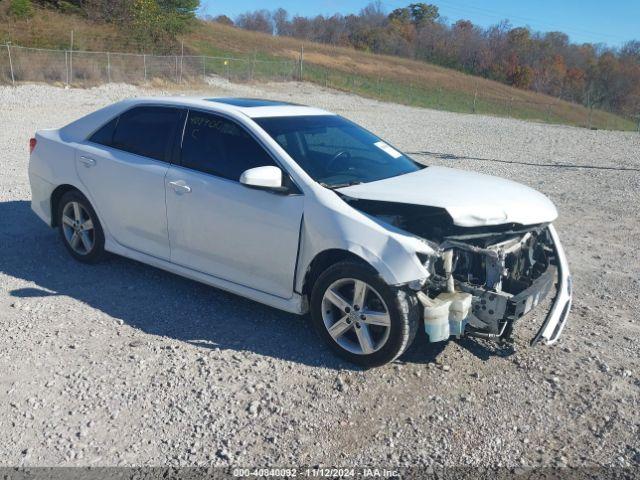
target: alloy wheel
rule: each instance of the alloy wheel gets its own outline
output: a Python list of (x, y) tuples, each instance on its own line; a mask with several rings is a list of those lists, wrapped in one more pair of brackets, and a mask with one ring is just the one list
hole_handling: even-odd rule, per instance
[(388, 340), (391, 327), (391, 320), (389, 310), (381, 296), (372, 286), (362, 280), (350, 278), (344, 278), (333, 282), (325, 291), (322, 301), (322, 317), (325, 327), (330, 335), (339, 346), (353, 354), (368, 355), (380, 350)]
[(81, 203), (73, 201), (66, 204), (62, 213), (62, 227), (65, 239), (73, 251), (80, 255), (87, 255), (93, 250), (95, 243), (95, 231), (92, 219), (89, 213)]

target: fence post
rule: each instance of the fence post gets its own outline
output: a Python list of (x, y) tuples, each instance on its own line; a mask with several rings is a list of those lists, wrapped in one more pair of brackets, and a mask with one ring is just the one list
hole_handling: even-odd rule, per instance
[(69, 71), (68, 58), (68, 54), (67, 50), (64, 51), (65, 55), (65, 68), (66, 78), (66, 82), (67, 88), (69, 85)]
[(179, 83), (178, 72), (178, 57), (176, 54), (175, 59), (175, 73), (176, 83)]
[(108, 83), (111, 83), (111, 70), (110, 57), (110, 53), (108, 52), (106, 53), (107, 57), (107, 69)]
[(304, 46), (302, 43), (300, 51), (299, 64), (299, 81), (302, 82), (303, 80), (303, 64), (304, 50)]
[(202, 60), (203, 74), (203, 82), (206, 82), (206, 57), (204, 56), (202, 56)]
[(478, 94), (477, 85), (474, 93), (473, 106), (472, 112), (474, 115), (477, 111), (477, 100)]
[(144, 81), (146, 84), (147, 80), (147, 69), (146, 58), (146, 54), (143, 54), (143, 58), (144, 76)]
[(69, 85), (72, 80), (73, 82), (73, 57), (72, 57), (74, 38), (74, 33), (72, 29), (71, 32), (71, 39), (69, 55), (69, 78), (67, 84)]
[(250, 76), (249, 80), (251, 83), (254, 79), (256, 62), (257, 58), (257, 50), (254, 49), (252, 61), (250, 71)]
[(7, 48), (9, 58), (9, 62), (11, 75), (12, 85), (15, 85), (15, 80), (12, 62), (12, 59), (10, 49), (10, 42), (7, 42), (6, 46)]
[(179, 83), (182, 83), (183, 72), (183, 68), (184, 50), (184, 43), (182, 40), (181, 45), (181, 49), (180, 68)]

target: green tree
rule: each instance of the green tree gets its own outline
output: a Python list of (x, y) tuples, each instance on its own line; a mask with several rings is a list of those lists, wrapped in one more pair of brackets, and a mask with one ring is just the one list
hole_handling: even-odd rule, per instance
[(432, 23), (438, 20), (440, 16), (438, 7), (436, 5), (421, 3), (414, 4), (410, 4), (408, 8), (409, 8), (411, 15), (412, 20), (414, 24), (418, 27), (422, 26), (426, 24)]
[(439, 18), (439, 10), (437, 6), (431, 4), (419, 3), (415, 3), (403, 8), (398, 8), (394, 10), (389, 14), (388, 18), (391, 22), (400, 23), (413, 23), (418, 28), (438, 20)]
[(199, 6), (199, 0), (157, 0), (158, 7), (160, 11), (160, 22), (163, 28), (171, 35), (175, 35), (183, 32), (187, 30), (196, 16), (196, 12)]
[(9, 8), (9, 12), (14, 16), (21, 19), (28, 18), (33, 15), (33, 9), (30, 0), (11, 0)]
[(199, 5), (199, 0), (133, 0), (130, 4), (133, 32), (139, 43), (146, 48), (157, 50), (169, 50), (176, 36), (188, 29), (195, 18), (195, 13)]
[(411, 23), (411, 13), (409, 9), (405, 7), (406, 8), (399, 8), (395, 9), (388, 15), (388, 19), (393, 22), (400, 23)]

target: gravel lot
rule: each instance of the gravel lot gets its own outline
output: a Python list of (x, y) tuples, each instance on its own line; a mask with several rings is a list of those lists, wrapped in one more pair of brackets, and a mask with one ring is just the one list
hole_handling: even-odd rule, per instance
[[(517, 331), (515, 349), (472, 339), (429, 346), (421, 336), (402, 362), (365, 372), (335, 359), (315, 337), (306, 318), (299, 318), (132, 261), (114, 257), (95, 267), (73, 262), (54, 233), (30, 212), (26, 143), (36, 129), (58, 126), (123, 97), (164, 93), (119, 84), (87, 90), (32, 85), (0, 89), (0, 143), (3, 153), (0, 186), (0, 465), (229, 465), (256, 466), (278, 465), (393, 466), (417, 465), (548, 466), (640, 466), (640, 319), (636, 313), (640, 297), (640, 220), (640, 134), (596, 131), (479, 116), (454, 114), (381, 103), (302, 84), (275, 84), (258, 87), (232, 85), (214, 81), (205, 94), (273, 97), (331, 109), (362, 124), (408, 152), (430, 152), (414, 157), (424, 162), (486, 172), (525, 183), (549, 195), (561, 211), (557, 225), (575, 277), (575, 306), (562, 340), (554, 347), (527, 347), (542, 314), (530, 315)], [(612, 169), (574, 168), (557, 164), (601, 166)]]

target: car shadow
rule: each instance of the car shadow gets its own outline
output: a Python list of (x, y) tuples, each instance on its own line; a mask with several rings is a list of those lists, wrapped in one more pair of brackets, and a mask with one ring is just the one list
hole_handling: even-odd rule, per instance
[[(245, 351), (308, 365), (338, 370), (358, 368), (337, 358), (317, 337), (308, 318), (287, 313), (123, 257), (112, 255), (98, 265), (87, 265), (73, 261), (58, 238), (57, 231), (46, 227), (31, 210), (28, 201), (0, 202), (0, 272), (36, 285), (10, 290), (10, 296), (22, 298), (36, 298), (54, 296), (67, 296), (83, 302), (87, 305), (146, 333), (170, 338), (191, 344), (200, 348)], [(428, 344), (425, 334), (419, 334), (413, 347), (402, 357), (401, 361), (413, 363), (433, 363), (446, 344)]]
[(492, 357), (508, 357), (515, 354), (516, 351), (513, 345), (508, 343), (504, 344), (500, 344), (496, 341), (488, 340), (483, 340), (469, 337), (465, 337), (455, 341), (459, 344), (458, 345), (466, 350), (481, 360), (485, 361)]

